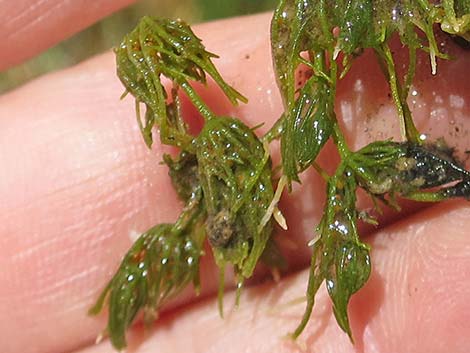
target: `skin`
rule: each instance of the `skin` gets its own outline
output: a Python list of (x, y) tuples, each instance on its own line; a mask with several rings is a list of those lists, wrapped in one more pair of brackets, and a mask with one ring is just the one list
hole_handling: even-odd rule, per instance
[[(114, 352), (108, 341), (94, 346), (94, 340), (105, 325), (106, 316), (89, 317), (85, 314), (131, 244), (131, 236), (157, 223), (174, 221), (181, 206), (171, 188), (166, 169), (160, 163), (163, 153), (170, 151), (157, 143), (151, 152), (146, 148), (136, 126), (133, 99), (118, 100), (123, 88), (116, 77), (113, 53), (106, 53), (69, 69), (47, 75), (0, 97), (0, 284), (0, 338), (3, 353)], [(244, 290), (238, 310), (232, 310), (233, 294), (227, 294), (225, 320), (218, 318), (215, 296), (217, 273), (210, 258), (206, 257), (202, 266), (203, 294), (197, 299), (189, 289), (165, 307), (159, 321), (146, 331), (139, 324), (129, 334), (130, 352), (381, 352), (467, 352), (470, 341), (470, 236), (470, 209), (466, 201), (453, 201), (427, 207), (409, 204), (400, 216), (386, 211), (378, 228), (363, 227), (363, 233), (372, 247), (373, 272), (367, 285), (352, 300), (350, 308), (351, 327), (357, 344), (352, 345), (336, 325), (325, 290), (320, 290), (312, 319), (302, 336), (295, 342), (285, 338), (299, 323), (304, 308), (303, 297), (308, 275), (309, 250), (305, 245), (311, 238), (322, 211), (324, 187), (319, 178), (309, 171), (303, 177), (302, 189), (296, 185), (292, 194), (284, 199), (281, 206), (290, 230), (279, 234), (279, 241), (291, 265), (289, 272), (276, 284), (261, 270), (252, 286)], [(215, 63), (226, 79), (251, 100), (251, 104), (233, 109), (213, 86), (200, 90), (217, 113), (241, 117), (252, 125), (265, 120), (267, 129), (283, 109), (277, 93), (269, 55), (269, 14), (203, 24), (194, 29), (209, 50), (223, 55)], [(438, 62), (438, 76), (432, 80), (427, 56), (421, 56), (415, 94), (410, 102), (419, 128), (435, 137), (445, 136), (463, 152), (468, 146), (468, 131), (470, 127), (470, 83), (463, 73), (470, 63), (470, 56), (446, 41), (445, 48), (461, 58), (452, 62)], [(372, 139), (399, 135), (394, 109), (387, 95), (387, 88), (372, 57), (366, 53), (338, 88), (338, 112), (351, 146), (359, 147)], [(0, 68), (25, 58), (24, 51), (10, 48), (8, 56), (0, 56)], [(100, 1), (94, 19), (107, 15), (114, 1)], [(336, 161), (330, 150), (321, 155), (320, 163), (330, 169)], [(76, 15), (68, 18), (71, 30), (77, 31), (85, 25)], [(197, 124), (197, 118), (190, 107), (184, 106), (188, 120)], [(0, 27), (1, 37), (10, 36), (17, 27)], [(55, 1), (71, 13), (74, 3)], [(64, 21), (57, 12), (50, 12), (55, 21)], [(14, 15), (14, 9), (1, 2), (7, 13)], [(41, 3), (29, 1), (29, 9)], [(45, 46), (29, 49), (36, 53)]]
[(133, 2), (132, 0), (99, 1), (91, 0), (74, 1), (58, 0), (42, 0), (38, 1), (24, 0), (16, 1), (0, 1), (0, 11), (3, 19), (0, 28), (2, 39), (0, 46), (2, 57), (0, 61), (0, 70), (6, 69), (25, 60), (71, 36), (75, 33), (86, 28), (105, 16)]

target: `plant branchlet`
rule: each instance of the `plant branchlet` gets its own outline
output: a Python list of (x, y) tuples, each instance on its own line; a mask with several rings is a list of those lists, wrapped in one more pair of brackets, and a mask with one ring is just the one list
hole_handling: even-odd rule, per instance
[[(436, 24), (452, 35), (470, 40), (470, 4), (468, 0), (416, 1), (379, 1), (281, 0), (273, 16), (271, 27), (272, 54), (275, 72), (284, 107), (283, 115), (265, 136), (259, 137), (245, 123), (234, 117), (216, 116), (193, 88), (194, 82), (206, 83), (209, 74), (232, 103), (247, 102), (244, 97), (224, 81), (211, 61), (218, 56), (207, 51), (185, 22), (144, 17), (116, 50), (118, 76), (127, 90), (135, 97), (138, 121), (145, 143), (152, 147), (154, 127), (158, 128), (161, 143), (178, 147), (181, 153), (175, 158), (164, 156), (175, 189), (184, 204), (180, 217), (172, 224), (161, 224), (150, 229), (137, 240), (122, 261), (121, 265), (90, 312), (96, 315), (106, 303), (110, 309), (106, 332), (117, 349), (126, 347), (125, 332), (141, 310), (147, 323), (153, 321), (160, 306), (190, 283), (199, 288), (199, 259), (204, 255), (203, 242), (208, 241), (220, 270), (219, 305), (222, 314), (225, 266), (233, 265), (238, 289), (252, 275), (260, 260), (274, 269), (286, 265), (273, 239), (274, 219), (285, 229), (287, 225), (277, 206), (283, 188), (301, 180), (299, 175), (309, 168), (317, 169), (326, 181), (326, 199), (323, 215), (311, 243), (312, 253), (305, 314), (292, 336), (299, 336), (309, 321), (319, 287), (324, 282), (332, 301), (334, 314), (339, 326), (353, 339), (347, 311), (351, 296), (363, 287), (371, 273), (370, 247), (362, 241), (358, 232), (358, 220), (378, 224), (374, 217), (357, 208), (356, 191), (362, 188), (373, 200), (378, 209), (379, 202), (399, 210), (397, 197), (426, 202), (436, 202), (456, 197), (470, 199), (470, 175), (455, 158), (453, 150), (440, 140), (430, 143), (422, 140), (407, 102), (416, 68), (417, 51), (429, 53), (432, 73), (437, 71), (437, 58), (450, 59), (439, 50), (435, 37)], [(390, 88), (401, 130), (402, 141), (375, 141), (355, 151), (349, 147), (335, 115), (336, 84), (347, 74), (354, 61), (366, 48), (375, 53)], [(197, 135), (191, 135), (180, 110), (180, 93), (184, 93), (204, 119), (204, 126)], [(332, 176), (328, 175), (315, 161), (327, 140), (333, 140), (341, 160)], [(408, 68), (402, 78), (398, 73), (389, 43), (395, 33), (409, 52)], [(272, 170), (269, 142), (280, 139), (282, 162), (280, 179), (276, 180)], [(303, 86), (297, 89), (296, 72), (300, 66), (306, 66), (312, 73)], [(145, 106), (144, 118), (140, 116), (141, 103)]]

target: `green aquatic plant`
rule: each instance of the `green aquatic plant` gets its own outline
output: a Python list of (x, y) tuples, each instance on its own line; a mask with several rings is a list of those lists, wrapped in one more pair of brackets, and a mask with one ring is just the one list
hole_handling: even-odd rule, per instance
[[(158, 225), (142, 235), (124, 258), (120, 267), (90, 312), (96, 315), (107, 302), (110, 314), (106, 331), (117, 350), (126, 347), (125, 331), (141, 309), (149, 323), (164, 302), (192, 281), (198, 289), (198, 262), (203, 253), (203, 242), (207, 238), (221, 272), (219, 302), (221, 313), (224, 284), (224, 271), (227, 264), (233, 265), (239, 289), (246, 278), (251, 277), (255, 267), (260, 259), (275, 266), (273, 259), (279, 259), (277, 250), (271, 239), (272, 225), (269, 219), (260, 226), (274, 196), (271, 162), (266, 146), (250, 128), (237, 118), (216, 116), (193, 89), (194, 82), (206, 83), (206, 75), (210, 75), (233, 104), (247, 100), (220, 77), (211, 60), (215, 55), (206, 51), (199, 40), (184, 22), (144, 17), (136, 29), (127, 36), (116, 50), (119, 77), (128, 91), (135, 97), (137, 118), (145, 142), (150, 147), (153, 141), (153, 127), (159, 127), (161, 143), (180, 147), (180, 153), (176, 160), (166, 154), (164, 161), (168, 166), (173, 185), (185, 207), (175, 224)], [(202, 130), (197, 136), (191, 135), (181, 113), (179, 90), (184, 92), (205, 120)], [(172, 84), (168, 94), (162, 81), (168, 78)], [(141, 103), (146, 107), (143, 121), (140, 112)]]
[[(151, 148), (156, 128), (161, 142), (179, 149), (178, 157), (164, 156), (173, 185), (184, 205), (183, 211), (174, 224), (161, 224), (150, 229), (138, 239), (124, 258), (119, 268), (90, 312), (95, 315), (106, 305), (110, 308), (106, 332), (115, 348), (120, 349), (126, 347), (125, 332), (141, 310), (147, 324), (156, 319), (160, 306), (192, 282), (199, 289), (199, 263), (207, 239), (220, 271), (219, 308), (222, 315), (225, 267), (233, 266), (238, 294), (245, 280), (252, 276), (259, 261), (274, 269), (284, 268), (285, 264), (273, 238), (275, 220), (285, 229), (286, 222), (277, 206), (282, 190), (300, 181), (300, 174), (312, 167), (326, 180), (326, 198), (323, 215), (310, 243), (312, 253), (305, 314), (292, 336), (300, 335), (311, 316), (317, 290), (324, 282), (332, 301), (334, 314), (339, 326), (352, 338), (347, 309), (351, 296), (363, 287), (371, 274), (370, 247), (361, 240), (358, 230), (358, 221), (378, 223), (372, 216), (356, 207), (356, 191), (361, 189), (372, 198), (377, 209), (381, 203), (399, 210), (397, 197), (426, 202), (436, 202), (455, 197), (470, 199), (470, 175), (453, 156), (453, 150), (440, 141), (426, 142), (415, 125), (407, 99), (416, 69), (417, 51), (429, 53), (432, 72), (437, 70), (436, 58), (449, 59), (438, 47), (435, 35), (438, 28), (454, 36), (470, 40), (470, 1), (430, 0), (374, 1), (281, 0), (273, 16), (271, 27), (272, 57), (285, 112), (266, 135), (259, 136), (241, 120), (234, 117), (217, 116), (201, 98), (194, 87), (195, 82), (206, 84), (208, 74), (234, 105), (247, 99), (225, 82), (211, 61), (218, 56), (207, 51), (185, 22), (144, 17), (116, 50), (118, 76), (128, 92), (135, 97), (137, 118), (145, 143)], [(354, 61), (366, 49), (371, 49), (375, 54), (390, 88), (401, 130), (402, 141), (375, 141), (354, 152), (349, 146), (335, 116), (336, 84), (347, 74)], [(182, 115), (180, 93), (185, 94), (204, 119), (202, 130), (196, 134), (191, 133)], [(331, 176), (315, 160), (328, 140), (332, 140), (341, 159)], [(404, 77), (399, 76), (389, 43), (395, 33), (408, 51), (408, 66)], [(273, 170), (268, 143), (280, 139), (282, 163)], [(299, 89), (296, 73), (302, 66), (312, 73)], [(142, 105), (146, 112), (141, 116)]]

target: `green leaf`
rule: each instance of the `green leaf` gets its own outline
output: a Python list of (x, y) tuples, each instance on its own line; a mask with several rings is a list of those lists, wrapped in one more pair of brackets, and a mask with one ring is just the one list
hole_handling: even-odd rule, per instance
[[(338, 41), (340, 49), (346, 54), (352, 54), (359, 49), (373, 45), (378, 36), (374, 30), (374, 8), (372, 0), (347, 0), (345, 3), (343, 8), (339, 8), (336, 12), (337, 16), (340, 16), (339, 23), (340, 32)], [(341, 3), (344, 1), (340, 1), (337, 3)]]
[(128, 44), (134, 44), (134, 51), (131, 53), (135, 55), (142, 54), (138, 59), (143, 58), (150, 71), (156, 75), (162, 74), (173, 82), (180, 84), (189, 81), (197, 81), (202, 83), (206, 83), (206, 74), (210, 75), (234, 104), (238, 101), (245, 101), (245, 98), (223, 80), (212, 62), (212, 58), (217, 58), (218, 56), (205, 50), (200, 39), (194, 33), (188, 25), (180, 20), (171, 20), (161, 19), (145, 16), (141, 20), (137, 28), (130, 35), (125, 43)]
[(170, 224), (160, 224), (140, 236), (126, 255), (117, 271), (105, 289), (94, 307), (90, 310), (90, 314), (96, 314), (100, 312), (108, 297), (109, 314), (108, 323), (106, 330), (114, 347), (119, 350), (126, 347), (125, 332), (132, 323), (138, 313), (143, 310), (145, 321), (149, 322), (154, 319), (160, 306), (170, 298), (177, 294), (188, 284), (192, 281), (197, 285), (199, 281), (199, 259), (202, 254), (202, 244), (204, 237), (201, 232), (193, 232), (193, 235), (176, 232), (174, 226)]
[(350, 327), (347, 309), (351, 296), (364, 286), (370, 275), (371, 268), (369, 252), (369, 248), (365, 244), (345, 240), (335, 244), (335, 249), (330, 249), (334, 254), (334, 262), (326, 276), (326, 286), (333, 303), (333, 311), (339, 326), (347, 333), (352, 341), (352, 335)]
[(314, 306), (315, 296), (322, 281), (325, 280), (327, 289), (332, 300), (334, 313), (339, 326), (352, 338), (347, 311), (348, 304), (351, 296), (365, 284), (370, 274), (369, 247), (360, 242), (357, 230), (358, 213), (355, 207), (357, 186), (354, 175), (346, 166), (345, 160), (343, 161), (333, 176), (329, 178), (327, 186), (327, 200), (322, 218), (317, 230), (320, 236), (313, 243), (312, 255), (307, 294), (307, 306), (302, 321), (294, 333), (294, 337), (298, 336), (306, 326)]
[(285, 118), (284, 125), (285, 129), (281, 139), (281, 148), (283, 168), (284, 174), (291, 180), (299, 181), (298, 174), (303, 171), (313, 163), (321, 149), (332, 134), (333, 129), (334, 119), (331, 115), (333, 111), (330, 102), (329, 96), (331, 93), (327, 84), (321, 79), (312, 76), (301, 90), (297, 99), (292, 113)]
[(375, 195), (379, 195), (394, 191), (399, 191), (400, 187), (397, 179), (398, 173), (397, 164), (401, 158), (405, 158), (406, 154), (406, 149), (404, 145), (388, 140), (384, 141), (375, 141), (369, 144), (358, 151), (351, 154), (347, 162), (355, 176), (359, 185), (368, 192)]
[(314, 243), (313, 245), (307, 289), (306, 294), (307, 301), (307, 305), (303, 316), (301, 321), (296, 329), (292, 334), (292, 336), (295, 340), (302, 332), (305, 328), (307, 324), (310, 319), (311, 315), (315, 302), (315, 297), (318, 290), (320, 286), (323, 282), (325, 277), (324, 264), (324, 256), (323, 252), (324, 248), (324, 245), (321, 239)]
[(332, 5), (326, 0), (315, 1), (311, 0), (281, 0), (275, 11), (271, 24), (271, 46), (274, 68), (278, 85), (283, 99), (285, 110), (287, 114), (293, 107), (296, 91), (295, 72), (299, 64), (307, 62), (301, 56), (302, 53), (308, 51), (321, 51), (327, 48), (332, 49), (334, 45), (331, 21)]
[[(181, 132), (182, 120), (174, 103), (178, 103), (176, 94), (172, 93), (172, 99), (167, 102), (167, 93), (162, 83), (162, 75), (173, 82), (175, 90), (179, 88), (183, 89), (191, 101), (205, 118), (209, 118), (214, 115), (193, 89), (190, 82), (200, 82), (205, 84), (207, 80), (206, 75), (211, 76), (232, 103), (237, 105), (238, 101), (247, 102), (246, 98), (225, 82), (222, 78), (212, 62), (217, 56), (205, 50), (200, 40), (184, 21), (160, 19), (147, 16), (142, 18), (136, 28), (127, 36), (116, 50), (117, 74), (124, 86), (135, 98), (138, 103), (143, 102), (147, 108), (143, 124), (138, 117), (142, 133), (148, 146), (152, 144), (152, 128), (156, 125), (160, 128), (161, 140), (165, 143), (187, 148), (189, 144), (185, 129)], [(172, 114), (177, 116), (176, 126), (173, 120)]]
[(300, 62), (300, 53), (306, 49), (306, 40), (309, 30), (311, 35), (317, 32), (316, 28), (312, 26), (313, 22), (313, 8), (310, 0), (305, 1), (293, 0), (281, 0), (275, 11), (271, 24), (271, 45), (274, 67), (278, 84), (284, 103), (286, 110), (290, 109), (290, 105), (294, 102), (295, 86), (295, 70)]
[(220, 264), (231, 263), (235, 266), (235, 272), (240, 274), (244, 278), (250, 277), (271, 235), (272, 226), (270, 221), (260, 232), (258, 227), (273, 197), (273, 190), (271, 178), (271, 164), (269, 156), (263, 145), (253, 132), (239, 120), (232, 118), (223, 117), (210, 120), (206, 123), (197, 140), (198, 147), (197, 156), (199, 167), (199, 175), (203, 191), (208, 217), (207, 221), (208, 239)]

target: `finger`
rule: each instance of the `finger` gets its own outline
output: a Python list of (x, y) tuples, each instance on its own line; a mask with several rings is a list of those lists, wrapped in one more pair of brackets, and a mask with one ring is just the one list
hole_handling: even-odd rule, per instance
[[(0, 331), (7, 339), (2, 352), (51, 352), (66, 351), (94, 340), (103, 327), (105, 318), (89, 318), (85, 314), (133, 241), (129, 234), (140, 233), (157, 223), (175, 221), (181, 206), (172, 190), (166, 169), (160, 164), (163, 153), (169, 151), (156, 143), (152, 152), (146, 148), (136, 124), (133, 99), (118, 101), (123, 89), (116, 76), (113, 56), (108, 54), (71, 69), (50, 75), (0, 98), (0, 113), (2, 124), (0, 132), (2, 166), (0, 216), (0, 251), (1, 281), (10, 285), (0, 287)], [(268, 21), (266, 16), (260, 25), (254, 17), (245, 23), (252, 27), (239, 34), (245, 36), (251, 31), (263, 28), (266, 34)], [(267, 50), (265, 34), (240, 49), (255, 50), (260, 46)], [(204, 290), (209, 291), (215, 286), (216, 281), (205, 268)], [(278, 116), (272, 112), (280, 105), (263, 105), (260, 112), (263, 116)], [(225, 25), (221, 24), (212, 28), (216, 34)], [(232, 73), (227, 80), (232, 81), (240, 74)], [(219, 111), (226, 109), (223, 105), (213, 108)], [(269, 59), (264, 57), (264, 66), (268, 67)], [(263, 81), (269, 78), (260, 74)]]
[[(285, 336), (293, 331), (301, 320), (305, 303), (299, 303), (298, 298), (304, 295), (308, 273), (304, 271), (283, 280), (278, 284), (269, 283), (244, 290), (240, 307), (226, 314), (225, 319), (218, 317), (215, 300), (210, 300), (161, 318), (148, 333), (141, 327), (135, 328), (130, 336), (129, 347), (135, 353), (184, 351), (189, 353), (204, 352), (316, 352), (375, 352), (388, 353), (403, 352), (426, 353), (450, 352), (459, 353), (468, 352), (470, 324), (470, 285), (468, 281), (470, 274), (470, 239), (466, 230), (470, 225), (470, 209), (466, 203), (455, 202), (429, 209), (380, 231), (373, 240), (373, 274), (366, 287), (353, 297), (349, 312), (355, 344), (351, 344), (346, 334), (340, 331), (333, 316), (326, 290), (322, 287), (317, 297), (316, 307), (309, 323), (302, 335), (295, 342)], [(83, 350), (79, 353), (110, 353), (114, 350), (108, 342)], [(227, 302), (233, 302), (235, 296), (231, 295), (225, 298)]]
[(0, 26), (0, 36), (2, 40), (0, 44), (0, 50), (2, 54), (0, 58), (0, 72), (33, 56), (84, 29), (104, 17), (121, 8), (130, 4), (133, 0), (97, 0), (78, 1), (48, 0), (44, 1), (36, 0), (23, 0), (19, 1), (0, 1), (0, 11), (3, 20)]
[[(104, 325), (103, 319), (89, 319), (84, 314), (116, 267), (120, 258), (131, 243), (129, 234), (142, 231), (159, 222), (172, 222), (181, 208), (171, 189), (165, 168), (159, 164), (164, 149), (157, 143), (151, 152), (145, 148), (135, 122), (132, 99), (117, 101), (123, 89), (115, 77), (112, 55), (106, 55), (66, 71), (50, 75), (0, 99), (0, 117), (15, 117), (2, 119), (0, 137), (4, 170), (0, 186), (3, 202), (0, 206), (1, 260), (3, 283), (13, 283), (7, 288), (1, 288), (0, 331), (10, 338), (4, 352), (54, 351), (67, 350), (93, 340)], [(213, 86), (201, 93), (213, 101), (212, 107), (220, 114), (240, 116), (254, 126), (264, 120), (266, 130), (281, 113), (281, 103), (277, 94), (269, 54), (269, 14), (210, 24), (198, 28), (197, 32), (209, 50), (224, 55), (217, 63), (227, 81), (242, 91), (254, 104), (232, 108)], [(287, 256), (293, 258), (293, 267), (305, 264), (310, 256), (305, 245), (321, 215), (323, 187), (318, 177), (308, 174), (301, 185), (285, 203), (290, 231), (282, 234), (282, 239), (290, 239), (285, 249)], [(362, 98), (353, 108), (358, 109), (374, 102), (363, 92), (352, 93), (342, 86), (339, 100)], [(203, 268), (203, 287), (209, 294), (215, 287), (214, 267), (209, 264)], [(446, 98), (463, 80), (462, 75), (443, 89), (441, 106), (449, 105), (449, 112), (455, 111)], [(364, 76), (364, 69), (351, 72), (351, 84), (362, 78), (364, 87), (375, 86), (374, 76)], [(365, 124), (366, 115), (346, 111), (339, 115), (346, 122), (350, 119), (357, 119), (357, 125)], [(390, 119), (384, 119), (384, 132), (396, 121), (389, 112)], [(464, 67), (468, 58), (452, 64), (456, 72)], [(372, 57), (365, 56), (361, 65), (373, 68)], [(231, 41), (226, 40), (224, 28), (233, 28)], [(188, 302), (192, 297), (189, 293), (178, 302)], [(356, 131), (352, 130), (349, 137), (353, 142)], [(297, 248), (288, 249), (293, 240)], [(36, 342), (34, 347), (28, 344), (30, 339)], [(61, 335), (47, 334), (60, 331)]]

